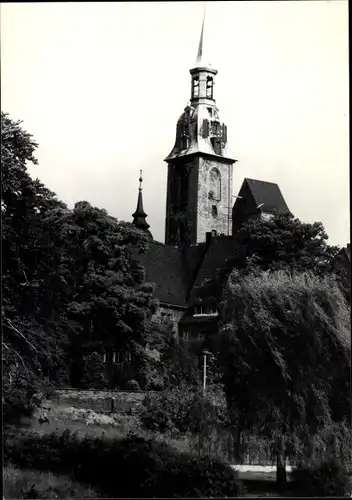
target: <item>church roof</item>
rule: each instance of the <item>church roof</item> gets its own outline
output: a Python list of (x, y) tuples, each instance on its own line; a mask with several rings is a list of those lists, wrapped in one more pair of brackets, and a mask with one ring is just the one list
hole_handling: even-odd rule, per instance
[(217, 271), (223, 269), (229, 257), (233, 254), (237, 244), (236, 239), (232, 236), (220, 236), (212, 238), (203, 259), (200, 264), (199, 269), (190, 294), (189, 301), (191, 305), (197, 302), (201, 285), (208, 279), (214, 277)]
[(274, 211), (281, 212), (290, 212), (278, 185), (275, 183), (245, 178), (244, 182), (242, 186), (247, 185), (257, 205), (258, 206), (263, 205), (258, 209), (262, 212), (267, 212), (269, 213)]
[(156, 285), (154, 295), (159, 301), (163, 303), (181, 307), (187, 307), (186, 298), (187, 283), (186, 276), (186, 271), (181, 249), (155, 241), (150, 241), (147, 251), (139, 256), (140, 263), (145, 267), (146, 273), (146, 280)]

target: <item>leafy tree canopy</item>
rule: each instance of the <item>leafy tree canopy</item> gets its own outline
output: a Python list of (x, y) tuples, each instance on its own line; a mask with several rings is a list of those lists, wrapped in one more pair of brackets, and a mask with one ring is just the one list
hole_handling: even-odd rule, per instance
[(227, 260), (226, 264), (218, 271), (216, 276), (203, 284), (201, 293), (219, 303), (228, 276), (233, 269), (241, 270), (243, 274), (250, 273), (253, 268), (258, 268), (264, 270), (274, 270), (283, 269), (287, 271), (309, 271), (322, 276), (333, 271), (333, 262), (339, 250), (338, 246), (330, 246), (327, 242), (328, 238), (322, 223), (318, 222), (312, 223), (305, 223), (290, 215), (274, 214), (271, 220), (251, 219), (238, 230), (235, 236), (236, 240), (236, 246), (234, 252)]
[[(219, 347), (226, 394), (233, 420), (241, 430), (253, 429), (272, 436), (276, 433), (288, 435), (299, 425), (309, 425), (312, 431), (332, 418), (332, 401), (337, 382), (343, 370), (346, 376), (350, 362), (350, 313), (349, 308), (333, 276), (320, 277), (308, 272), (263, 271), (259, 269), (245, 276), (238, 271), (232, 271), (225, 289)], [(348, 385), (342, 386), (339, 398), (344, 400), (339, 415), (335, 414), (338, 419), (348, 418), (350, 410)]]
[(145, 283), (144, 271), (135, 258), (135, 253), (145, 251), (147, 238), (131, 224), (117, 221), (104, 210), (92, 206), (87, 202), (78, 202), (72, 211), (37, 179), (33, 180), (28, 171), (28, 166), (37, 164), (35, 153), (37, 146), (31, 135), (22, 129), (21, 122), (15, 122), (5, 113), (1, 113), (2, 192), (1, 196), (2, 230), (3, 305), (2, 318), (4, 327), (3, 344), (3, 361), (6, 367), (6, 401), (10, 402), (17, 379), (19, 399), (26, 400), (25, 393), (31, 382), (32, 392), (39, 389), (40, 381), (44, 375), (50, 377), (55, 383), (65, 370), (66, 381), (70, 353), (69, 344), (92, 343), (104, 343), (122, 350), (133, 350), (138, 358), (146, 343), (145, 332), (155, 305), (152, 296), (152, 285)]

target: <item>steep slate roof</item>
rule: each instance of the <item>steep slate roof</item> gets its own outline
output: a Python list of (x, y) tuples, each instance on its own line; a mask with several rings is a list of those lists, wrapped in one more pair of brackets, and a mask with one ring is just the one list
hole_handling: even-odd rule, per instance
[(263, 212), (271, 212), (275, 211), (290, 212), (280, 190), (279, 186), (275, 183), (257, 180), (245, 178), (244, 183), (246, 183), (257, 205), (264, 204), (259, 210)]
[[(213, 236), (210, 241), (186, 247), (175, 247), (154, 241), (149, 242), (149, 247), (145, 254), (138, 255), (138, 259), (145, 268), (147, 281), (156, 283), (155, 296), (162, 303), (185, 308), (196, 303), (199, 299), (199, 288), (205, 280), (212, 278), (218, 270), (223, 269), (227, 261), (235, 252), (237, 242), (235, 236)], [(290, 212), (277, 184), (250, 179), (245, 179), (240, 190), (245, 198), (236, 200), (235, 206), (247, 206), (247, 215), (251, 216), (257, 212), (256, 206), (265, 203), (259, 210), (265, 212), (281, 211)]]
[(183, 255), (185, 270), (187, 278), (187, 290), (186, 299), (190, 291), (197, 276), (198, 271), (208, 246), (206, 242), (186, 247), (182, 251)]
[(237, 244), (236, 239), (232, 236), (219, 236), (217, 237), (212, 237), (206, 253), (201, 263), (190, 294), (189, 302), (192, 306), (197, 300), (199, 291), (199, 288), (205, 280), (213, 277), (217, 271), (223, 268), (228, 258), (233, 254)]
[(181, 249), (158, 242), (153, 241), (149, 243), (149, 247), (146, 253), (138, 255), (138, 259), (145, 268), (146, 272), (146, 280), (156, 285), (155, 296), (160, 302), (176, 306), (187, 307), (186, 300), (186, 294), (187, 284), (185, 268)]

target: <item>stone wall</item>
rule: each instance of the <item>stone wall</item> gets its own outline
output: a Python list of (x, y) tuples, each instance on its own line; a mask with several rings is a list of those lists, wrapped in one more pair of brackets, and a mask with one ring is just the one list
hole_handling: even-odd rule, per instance
[(95, 391), (67, 389), (65, 390), (58, 390), (51, 396), (51, 400), (60, 403), (80, 409), (90, 409), (98, 413), (102, 413), (109, 412), (111, 408), (111, 398), (115, 398), (114, 406), (116, 412), (126, 413), (141, 406), (144, 398), (147, 393), (142, 391), (138, 392), (120, 391)]

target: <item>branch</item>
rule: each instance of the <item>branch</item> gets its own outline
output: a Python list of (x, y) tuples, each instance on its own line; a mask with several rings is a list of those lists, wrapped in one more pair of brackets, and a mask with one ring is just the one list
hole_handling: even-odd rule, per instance
[(26, 338), (12, 323), (9, 319), (6, 318), (6, 320), (9, 326), (22, 337), (25, 341), (26, 342), (37, 352), (37, 350)]
[[(28, 374), (28, 371), (26, 366), (22, 357), (16, 350), (16, 349), (8, 347), (3, 341), (2, 344), (2, 345), (8, 349), (14, 351), (14, 352), (20, 359), (22, 363), (25, 370), (26, 374)], [(17, 364), (16, 362), (16, 366), (17, 368)]]

